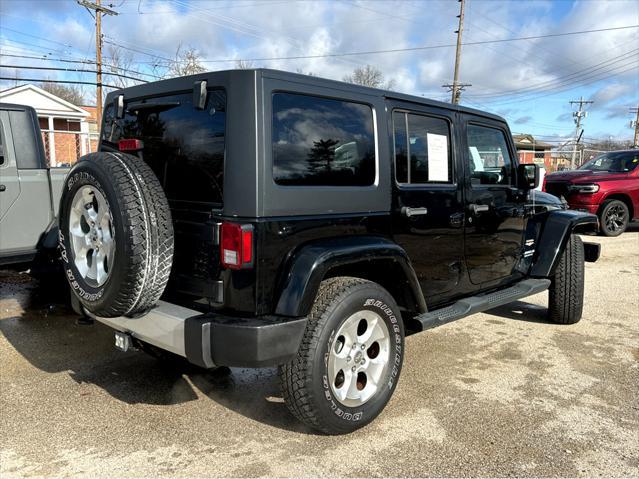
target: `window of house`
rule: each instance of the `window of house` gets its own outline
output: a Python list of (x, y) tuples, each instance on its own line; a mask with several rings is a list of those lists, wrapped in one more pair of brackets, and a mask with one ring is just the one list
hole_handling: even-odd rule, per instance
[(373, 121), (373, 112), (370, 106), (353, 102), (292, 93), (275, 93), (273, 97), (272, 137), (273, 149), (273, 176), (276, 183), (281, 185), (330, 186), (368, 186), (374, 184), (376, 175), (375, 144)]
[(54, 131), (68, 131), (77, 132), (81, 131), (80, 121), (76, 120), (72, 120), (60, 118), (54, 118), (53, 121)]
[(395, 167), (396, 181), (401, 184), (452, 183), (452, 155), (450, 145), (450, 128), (447, 120), (418, 114), (396, 111), (393, 115), (395, 155)]
[(510, 185), (513, 181), (513, 162), (508, 148), (505, 133), (500, 129), (470, 124), (467, 127), (468, 157), (471, 185), (483, 185), (487, 184)]
[(49, 129), (49, 125), (48, 118), (44, 117), (39, 117), (38, 120), (39, 126), (41, 130), (47, 130)]

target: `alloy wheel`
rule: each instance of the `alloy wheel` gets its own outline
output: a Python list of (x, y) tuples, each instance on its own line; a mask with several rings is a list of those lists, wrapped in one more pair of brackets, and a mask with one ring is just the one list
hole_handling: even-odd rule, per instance
[(112, 268), (115, 249), (115, 242), (113, 232), (113, 218), (106, 199), (98, 189), (89, 184), (80, 188), (75, 194), (71, 204), (71, 209), (69, 217), (69, 230), (74, 264), (82, 278), (90, 285), (96, 287), (102, 286), (107, 280)]
[(328, 372), (331, 389), (336, 399), (345, 406), (350, 407), (361, 406), (371, 399), (383, 385), (381, 382), (385, 376), (389, 367), (390, 349), (390, 335), (388, 327), (380, 315), (372, 311), (362, 310), (348, 317), (342, 324), (335, 335), (330, 350), (328, 361)]

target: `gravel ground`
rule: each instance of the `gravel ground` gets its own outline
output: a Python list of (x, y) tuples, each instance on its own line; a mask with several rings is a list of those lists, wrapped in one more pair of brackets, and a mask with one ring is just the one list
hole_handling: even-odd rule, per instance
[(140, 352), (120, 353), (113, 348), (113, 332), (101, 325), (77, 325), (75, 316), (51, 300), (61, 293), (40, 287), (27, 276), (0, 271), (0, 476), (258, 476), (639, 476), (639, 227), (617, 239), (587, 237), (604, 245), (601, 261), (586, 266), (586, 301), (583, 321), (568, 327), (545, 322), (546, 293), (408, 338), (406, 361), (396, 393), (383, 414), (373, 424), (349, 436), (328, 437), (315, 434), (297, 423), (288, 413), (279, 393), (275, 370), (233, 369), (230, 375), (212, 373), (182, 365), (161, 363)]

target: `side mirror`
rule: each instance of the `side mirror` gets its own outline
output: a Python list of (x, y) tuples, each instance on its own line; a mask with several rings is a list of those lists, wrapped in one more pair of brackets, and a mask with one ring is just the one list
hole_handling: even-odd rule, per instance
[(540, 181), (540, 173), (539, 166), (535, 164), (520, 164), (517, 171), (518, 177), (518, 184), (519, 188), (526, 190), (530, 190), (534, 189), (539, 185)]

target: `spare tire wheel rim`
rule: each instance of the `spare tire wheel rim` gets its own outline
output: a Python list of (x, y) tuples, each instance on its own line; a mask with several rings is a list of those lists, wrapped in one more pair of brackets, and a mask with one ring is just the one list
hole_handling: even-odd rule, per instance
[(370, 400), (383, 386), (382, 382), (386, 376), (389, 367), (390, 349), (390, 336), (389, 329), (382, 317), (374, 311), (366, 310), (361, 310), (347, 318), (340, 326), (330, 346), (330, 351), (328, 361), (328, 374), (332, 393), (341, 404), (348, 407), (358, 407)]
[(74, 264), (83, 280), (91, 287), (100, 287), (106, 282), (112, 269), (115, 250), (115, 243), (113, 229), (113, 218), (108, 203), (101, 191), (91, 185), (83, 185), (75, 194), (72, 201), (69, 219), (69, 233)]

